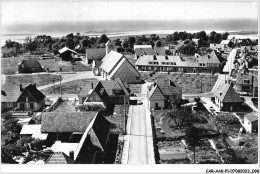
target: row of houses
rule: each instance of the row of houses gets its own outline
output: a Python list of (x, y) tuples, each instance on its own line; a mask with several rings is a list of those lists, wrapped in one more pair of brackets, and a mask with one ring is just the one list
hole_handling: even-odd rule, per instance
[(194, 57), (193, 60), (184, 60), (179, 56), (172, 56), (164, 55), (166, 56), (156, 55), (141, 55), (138, 59), (135, 65), (137, 70), (142, 71), (160, 71), (169, 72), (167, 71), (175, 72), (179, 72), (194, 73), (203, 72), (207, 73), (214, 72), (219, 72), (220, 70), (220, 62), (214, 50), (212, 52), (203, 56)]

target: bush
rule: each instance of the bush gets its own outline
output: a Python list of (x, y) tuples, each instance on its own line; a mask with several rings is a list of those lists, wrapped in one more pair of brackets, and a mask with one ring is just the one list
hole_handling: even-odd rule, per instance
[(87, 105), (83, 105), (76, 107), (76, 110), (78, 110), (78, 109), (83, 112), (86, 111), (102, 111), (107, 109), (103, 106), (105, 105), (99, 104), (85, 104)]
[(43, 149), (43, 147), (42, 147), (45, 143), (45, 142), (39, 139), (34, 139), (31, 143), (31, 148), (34, 150), (39, 151)]

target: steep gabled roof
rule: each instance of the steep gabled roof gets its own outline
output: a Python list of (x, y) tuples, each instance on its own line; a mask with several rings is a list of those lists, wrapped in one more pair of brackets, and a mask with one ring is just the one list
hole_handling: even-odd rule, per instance
[(153, 86), (149, 93), (149, 100), (165, 100), (165, 98), (161, 90), (158, 85), (154, 85), (156, 86)]
[(100, 67), (102, 69), (108, 73), (110, 73), (115, 67), (124, 56), (121, 54), (112, 50), (102, 59), (102, 63)]
[(168, 79), (157, 79), (156, 83), (160, 88), (163, 94), (166, 95), (172, 95), (176, 93), (181, 93), (181, 89), (172, 81)]
[(21, 65), (21, 64), (24, 65), (24, 68), (42, 68), (41, 64), (38, 62), (38, 60), (30, 58), (28, 59), (24, 59), (18, 64)]
[(104, 89), (108, 95), (114, 95), (113, 91), (114, 87), (117, 88), (121, 88), (122, 91), (124, 91), (125, 95), (129, 95), (129, 93), (126, 88), (124, 84), (121, 80), (117, 79), (118, 80), (102, 80), (100, 81), (102, 85), (104, 88)]
[(100, 60), (104, 58), (106, 54), (106, 52), (105, 48), (89, 48), (91, 49), (86, 49), (86, 57), (89, 59)]
[(215, 94), (216, 96), (217, 97), (218, 97), (221, 102), (227, 102), (231, 103), (229, 102), (239, 103), (243, 102), (241, 98), (234, 89), (232, 85), (227, 83), (225, 84), (224, 84), (220, 90)]
[(42, 92), (37, 89), (36, 85), (34, 85), (30, 84), (29, 86), (25, 87), (24, 91), (27, 90), (36, 101), (39, 102), (45, 98), (45, 96)]
[(50, 157), (46, 163), (47, 164), (72, 164), (74, 163), (73, 159), (72, 159), (64, 153), (62, 152), (54, 152)]
[(61, 54), (67, 51), (73, 52), (75, 54), (79, 54), (77, 52), (73, 50), (68, 48), (69, 47), (63, 47), (63, 48), (59, 50), (60, 55)]
[(91, 111), (87, 112), (68, 112), (70, 113), (62, 112), (49, 112), (43, 113), (42, 119), (42, 123), (41, 130), (43, 132), (51, 133), (49, 132), (84, 132), (90, 123), (97, 113), (98, 112)]
[(152, 48), (136, 48), (135, 51), (136, 56), (145, 55), (163, 55), (167, 54), (165, 52), (165, 48), (163, 47), (156, 47)]
[(92, 89), (92, 85), (93, 83), (93, 88), (95, 88), (95, 87), (98, 83), (99, 82), (98, 79), (94, 78), (90, 79), (88, 79), (86, 83), (85, 83), (83, 87), (80, 91), (78, 95), (88, 95), (90, 90)]
[(1, 90), (1, 102), (16, 102), (21, 94), (22, 92), (20, 91), (20, 87), (17, 85), (9, 83), (6, 83), (2, 85)]
[(220, 65), (220, 62), (217, 56), (216, 55), (214, 49), (210, 54), (206, 54), (204, 55), (199, 57), (198, 60), (199, 63), (219, 63)]

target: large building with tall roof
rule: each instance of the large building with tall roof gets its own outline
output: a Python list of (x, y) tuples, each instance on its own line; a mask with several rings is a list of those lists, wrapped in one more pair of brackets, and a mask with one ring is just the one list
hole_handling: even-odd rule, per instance
[(140, 83), (141, 81), (141, 76), (137, 70), (134, 67), (123, 54), (121, 54), (112, 50), (102, 59), (102, 63), (100, 67), (101, 75), (106, 80), (112, 80), (118, 78), (119, 78), (125, 82), (128, 83)]

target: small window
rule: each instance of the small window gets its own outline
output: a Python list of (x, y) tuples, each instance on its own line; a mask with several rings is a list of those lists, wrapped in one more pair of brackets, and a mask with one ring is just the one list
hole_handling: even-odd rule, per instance
[(141, 77), (136, 77), (136, 80), (139, 80), (140, 78)]
[(34, 103), (30, 103), (30, 108), (33, 109), (34, 107)]
[(244, 79), (244, 83), (250, 83), (250, 80), (248, 79)]

